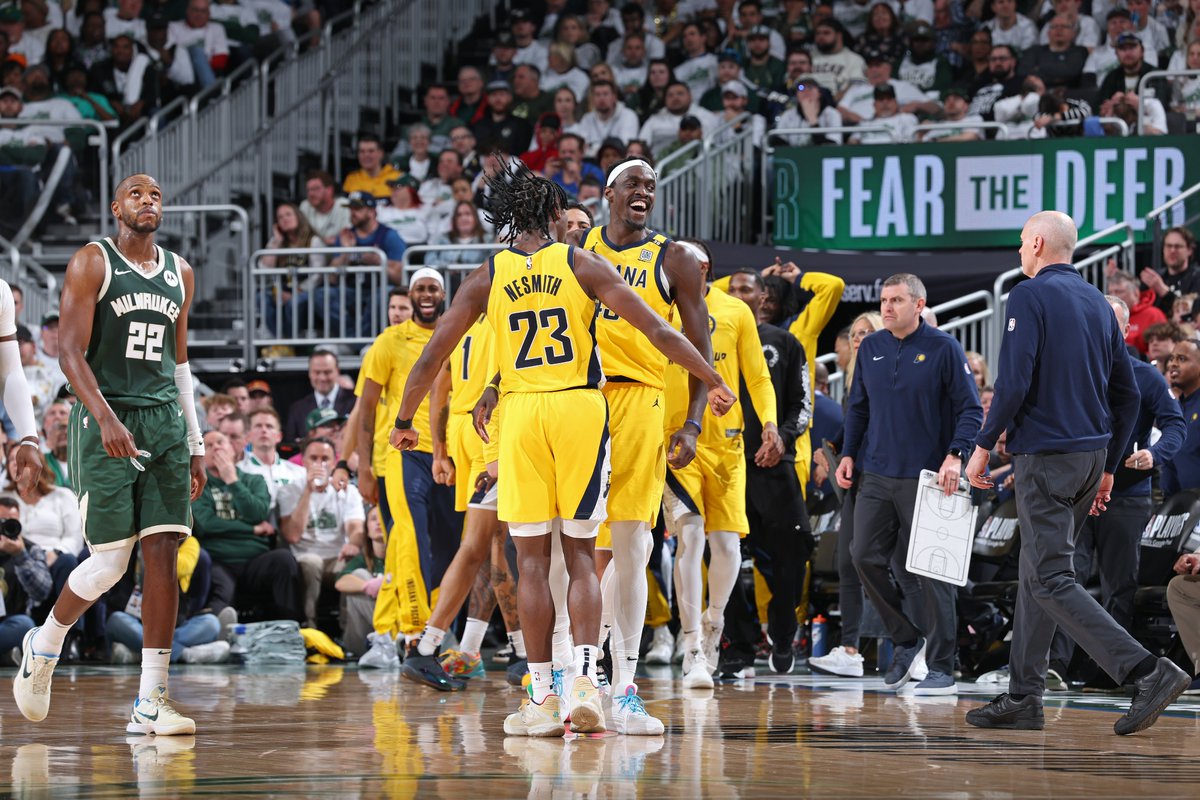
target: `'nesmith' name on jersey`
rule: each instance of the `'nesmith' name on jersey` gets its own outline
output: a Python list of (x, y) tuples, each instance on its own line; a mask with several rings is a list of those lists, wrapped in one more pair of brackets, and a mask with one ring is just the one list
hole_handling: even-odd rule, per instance
[(549, 275), (524, 275), (503, 287), (510, 300), (515, 301), (522, 296), (534, 293), (545, 293), (556, 295), (561, 287), (563, 279)]
[(160, 313), (168, 317), (172, 323), (176, 322), (181, 310), (179, 305), (166, 296), (150, 292), (136, 292), (121, 296), (111, 301), (111, 306), (115, 314), (120, 317), (129, 312), (140, 310), (147, 310)]

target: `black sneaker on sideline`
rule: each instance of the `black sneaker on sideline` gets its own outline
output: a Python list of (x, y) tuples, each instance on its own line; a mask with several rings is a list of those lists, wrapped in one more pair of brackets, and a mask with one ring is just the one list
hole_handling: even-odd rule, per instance
[(790, 648), (785, 650), (777, 648), (773, 648), (770, 657), (770, 668), (774, 673), (786, 675), (791, 673), (795, 662), (795, 656), (794, 651)]
[(459, 691), (465, 687), (465, 683), (453, 678), (446, 673), (435, 655), (427, 656), (421, 655), (411, 649), (400, 670), (400, 675), (412, 681), (426, 685), (441, 691)]
[(967, 712), (966, 721), (974, 727), (1025, 730), (1041, 730), (1045, 727), (1043, 706), (1041, 696), (1029, 695), (1020, 701), (1015, 700), (1007, 693), (1003, 693), (986, 705)]
[(1161, 714), (1191, 683), (1192, 678), (1168, 658), (1159, 658), (1154, 670), (1144, 677), (1134, 682), (1135, 692), (1129, 711), (1114, 724), (1114, 732), (1119, 735), (1127, 735), (1136, 733), (1152, 726)]
[(520, 687), (524, 676), (528, 671), (528, 659), (516, 659), (514, 655), (514, 660), (506, 667), (506, 682), (510, 685)]

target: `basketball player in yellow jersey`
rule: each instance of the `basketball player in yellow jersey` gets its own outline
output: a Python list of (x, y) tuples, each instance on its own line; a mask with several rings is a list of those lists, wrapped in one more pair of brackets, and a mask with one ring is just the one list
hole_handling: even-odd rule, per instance
[[(566, 195), (560, 187), (518, 164), (487, 179), (493, 206), (488, 216), (497, 229), (509, 231), (509, 248), (469, 275), (409, 376), (390, 441), (405, 451), (419, 444), (411, 420), (445, 358), (482, 312), (493, 323), (503, 409), (498, 472), (500, 477), (499, 516), (508, 522), (519, 560), (518, 606), (530, 663), (531, 699), (504, 721), (508, 735), (557, 736), (564, 730), (558, 696), (553, 693), (551, 654), (554, 611), (548, 587), (552, 530), (560, 526), (566, 566), (570, 576), (569, 605), (576, 647), (568, 713), (574, 730), (597, 731), (605, 729), (596, 676), (600, 603), (592, 540), (606, 513), (608, 474), (608, 408), (599, 388), (604, 380), (594, 334), (598, 300), (642, 331), (657, 348), (698, 376), (708, 387), (708, 400), (716, 414), (725, 414), (735, 397), (704, 357), (633, 292), (604, 258), (551, 239), (551, 226), (561, 238)], [(640, 703), (634, 695), (614, 701), (615, 715)]]
[[(410, 643), (418, 638), (430, 614), (430, 593), (437, 588), (456, 551), (462, 530), (462, 515), (454, 511), (454, 489), (435, 482), (428, 399), (424, 399), (417, 420), (418, 429), (427, 437), (418, 451), (400, 454), (389, 448), (384, 486), (394, 524), (389, 533), (385, 572), (389, 576), (377, 598), (375, 619), (377, 631), (402, 632)], [(428, 341), (442, 312), (445, 295), (442, 274), (426, 267), (412, 274), (409, 293), (414, 305), (413, 319), (388, 328), (376, 340), (362, 366), (366, 374), (361, 398), (359, 452), (361, 490), (374, 494), (375, 483), (369, 476), (364, 481), (361, 471), (369, 456), (379, 396), (386, 388), (388, 411), (393, 417), (410, 369)]]
[[(668, 448), (663, 447), (665, 357), (637, 329), (612, 309), (604, 308), (599, 318), (597, 331), (607, 382), (604, 391), (609, 404), (612, 441), (612, 486), (607, 524), (596, 547), (610, 549), (612, 562), (601, 579), (606, 615), (613, 620), (612, 653), (614, 698), (637, 692), (634, 681), (647, 605), (648, 588), (646, 571), (653, 545), (650, 529), (660, 508), (667, 461), (675, 468), (684, 468), (693, 458), (705, 401), (699, 383), (691, 379), (685, 422), (670, 438)], [(711, 358), (704, 284), (694, 254), (645, 226), (654, 206), (657, 177), (651, 165), (634, 158), (613, 166), (605, 193), (611, 209), (611, 223), (588, 231), (583, 246), (614, 263), (620, 276), (661, 318), (670, 319), (676, 309), (685, 336), (705, 358)], [(629, 734), (658, 735), (664, 731), (662, 723), (647, 713), (628, 718), (614, 717), (616, 731)]]
[[(746, 509), (746, 462), (742, 434), (743, 420), (740, 405), (719, 421), (706, 412), (695, 459), (685, 467), (668, 470), (663, 501), (664, 520), (677, 542), (674, 578), (681, 625), (685, 688), (712, 688), (717, 648), (724, 625), (724, 612), (741, 567), (740, 539), (750, 532)], [(744, 381), (750, 401), (763, 423), (762, 445), (756, 457), (778, 459), (785, 450), (778, 430), (776, 397), (753, 314), (745, 303), (713, 288), (706, 296), (715, 367), (730, 386)], [(665, 435), (669, 436), (684, 420), (688, 397), (684, 372), (674, 364), (667, 367)], [(703, 244), (683, 240), (680, 245), (693, 251), (704, 277), (712, 260)], [(708, 607), (701, 616), (704, 590), (702, 564), (706, 535), (711, 554), (708, 570)]]

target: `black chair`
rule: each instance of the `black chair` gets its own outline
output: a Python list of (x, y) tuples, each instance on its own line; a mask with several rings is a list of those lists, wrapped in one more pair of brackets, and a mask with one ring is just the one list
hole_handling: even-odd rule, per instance
[(1166, 586), (1174, 575), (1173, 566), (1181, 553), (1194, 551), (1200, 548), (1200, 489), (1188, 489), (1167, 498), (1155, 511), (1143, 532), (1139, 552), (1139, 587), (1134, 598), (1134, 636), (1152, 649), (1166, 647), (1174, 634), (1174, 625), (1166, 600)]

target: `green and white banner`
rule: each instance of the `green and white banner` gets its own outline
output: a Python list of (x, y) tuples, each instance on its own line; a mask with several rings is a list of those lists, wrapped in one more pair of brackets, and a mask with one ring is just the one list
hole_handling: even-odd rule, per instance
[[(968, 143), (786, 147), (775, 150), (773, 158), (774, 245), (795, 248), (880, 250), (1019, 246), (1019, 232), (1030, 215), (1052, 208), (1069, 213), (1079, 226), (1081, 238), (1123, 221), (1131, 221), (1140, 241), (1150, 238), (1144, 215), (1200, 180), (1200, 136), (1160, 137), (1078, 138)], [(1182, 224), (1182, 210), (1166, 218), (1168, 224)]]

